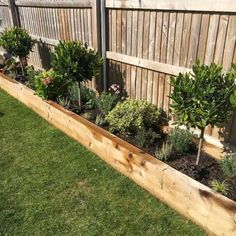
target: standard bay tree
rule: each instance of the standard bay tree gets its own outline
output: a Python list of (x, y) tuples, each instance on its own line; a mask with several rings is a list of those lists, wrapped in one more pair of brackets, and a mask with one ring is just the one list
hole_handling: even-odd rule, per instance
[(19, 27), (14, 27), (10, 29), (6, 29), (0, 36), (0, 46), (1, 46), (9, 53), (13, 56), (15, 57), (19, 57), (19, 59), (22, 71), (22, 75), (24, 75), (24, 69), (27, 64), (27, 58), (34, 45), (36, 41), (32, 39), (28, 32), (24, 29)]
[(179, 125), (183, 125), (190, 127), (199, 128), (200, 132), (198, 152), (196, 161), (196, 165), (199, 164), (204, 136), (204, 133), (206, 126), (211, 125), (221, 125), (228, 120), (233, 113), (233, 100), (236, 89), (235, 79), (236, 77), (236, 67), (233, 65), (230, 71), (224, 73), (222, 67), (213, 63), (210, 66), (201, 64), (198, 60), (192, 69), (192, 73), (180, 74), (175, 78), (172, 78), (171, 83), (173, 87), (173, 91), (170, 97), (172, 101), (171, 107)]
[(81, 106), (81, 83), (88, 80), (92, 80), (92, 78), (99, 75), (103, 61), (99, 54), (95, 50), (88, 48), (87, 44), (84, 44), (78, 41), (70, 41), (66, 42), (61, 40), (56, 47), (54, 53), (52, 53), (52, 61), (51, 63), (54, 70), (59, 74), (66, 78), (75, 82), (78, 88), (78, 105)]

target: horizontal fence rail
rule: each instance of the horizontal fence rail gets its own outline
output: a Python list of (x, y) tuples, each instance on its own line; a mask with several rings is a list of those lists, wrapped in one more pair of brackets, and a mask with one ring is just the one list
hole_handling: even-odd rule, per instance
[(147, 9), (158, 10), (156, 9), (163, 10), (167, 10), (190, 11), (197, 11), (204, 12), (202, 11), (213, 12), (236, 12), (236, 2), (233, 0), (200, 0), (196, 1), (192, 0), (106, 0), (106, 7), (109, 8), (135, 9)]

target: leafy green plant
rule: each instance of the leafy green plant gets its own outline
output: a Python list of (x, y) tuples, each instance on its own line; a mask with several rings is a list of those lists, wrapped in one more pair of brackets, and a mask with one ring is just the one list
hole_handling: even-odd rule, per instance
[(26, 30), (22, 28), (16, 27), (14, 27), (10, 29), (7, 29), (1, 34), (0, 39), (0, 46), (1, 46), (9, 53), (13, 56), (15, 57), (19, 57), (20, 62), (22, 70), (22, 74), (24, 75), (24, 68), (27, 64), (27, 57), (30, 52), (32, 49), (36, 41), (32, 39)]
[(90, 112), (87, 112), (81, 115), (86, 119), (91, 120), (89, 119), (94, 119), (94, 114)]
[(136, 134), (139, 130), (152, 128), (154, 129), (160, 125), (161, 125), (161, 116), (162, 112), (154, 105), (146, 101), (142, 100), (136, 100), (128, 99), (123, 102), (119, 102), (113, 110), (105, 117), (109, 124), (109, 128), (111, 132), (117, 132), (131, 134)]
[(168, 141), (172, 146), (175, 151), (180, 154), (186, 153), (190, 151), (194, 148), (193, 135), (189, 130), (181, 129), (180, 127), (176, 127), (169, 133), (167, 139)]
[(55, 100), (59, 103), (58, 104), (67, 109), (69, 109), (70, 105), (70, 101), (69, 98), (65, 97), (59, 97)]
[(236, 153), (229, 153), (231, 154), (227, 154), (224, 158), (225, 159), (220, 160), (219, 163), (220, 166), (225, 176), (232, 178), (236, 176)]
[(230, 101), (233, 106), (236, 107), (236, 88), (233, 93), (230, 97)]
[(230, 99), (236, 88), (235, 81), (236, 75), (235, 71), (236, 67), (232, 67), (231, 71), (223, 74), (221, 67), (213, 63), (209, 66), (201, 64), (199, 61), (193, 66), (193, 73), (180, 74), (176, 78), (172, 78), (171, 83), (173, 87), (173, 91), (171, 95), (172, 103), (171, 107), (175, 115), (179, 125), (185, 125), (189, 127), (195, 127), (199, 128), (201, 132), (197, 158), (195, 162), (198, 166), (201, 153), (205, 128), (208, 125), (220, 125), (228, 119), (232, 115), (233, 107), (230, 101)]
[(70, 110), (77, 114), (81, 114), (83, 111), (82, 107), (80, 106), (76, 103), (71, 102), (70, 106)]
[(66, 79), (62, 76), (57, 74), (54, 70), (48, 70), (50, 71), (45, 71), (41, 73), (35, 77), (35, 84), (36, 94), (45, 99), (56, 100), (56, 98), (61, 97), (66, 97), (66, 96), (68, 92), (68, 87), (70, 86), (71, 82), (71, 81)]
[(172, 145), (167, 142), (165, 144), (164, 142), (161, 148), (158, 148), (158, 146), (155, 152), (155, 155), (157, 159), (164, 161), (168, 161), (171, 156), (172, 150)]
[(68, 89), (68, 95), (69, 99), (73, 102), (78, 100), (79, 96), (79, 88), (77, 83), (71, 83), (71, 84)]
[(160, 134), (159, 134), (155, 132), (150, 128), (151, 129), (146, 130), (144, 129), (138, 130), (136, 137), (135, 135), (135, 140), (138, 145), (142, 147), (147, 147), (154, 143), (159, 137), (160, 139)]
[(33, 66), (30, 66), (26, 67), (26, 72), (27, 80), (26, 85), (32, 89), (35, 90), (35, 80), (36, 76), (39, 76), (42, 71), (40, 70), (35, 70)]
[(96, 99), (96, 102), (97, 106), (103, 115), (107, 115), (115, 106), (118, 102), (119, 100), (119, 96), (117, 94), (106, 92), (102, 92), (100, 96)]
[(214, 191), (221, 193), (225, 195), (227, 195), (229, 191), (229, 186), (226, 181), (225, 179), (223, 182), (221, 182), (219, 181), (214, 179), (214, 180), (211, 181), (211, 186)]
[(103, 115), (101, 114), (100, 114), (96, 116), (95, 124), (99, 126), (102, 126), (106, 124), (107, 123)]
[(81, 86), (81, 98), (83, 103), (86, 107), (88, 109), (92, 109), (96, 107), (96, 92), (93, 90), (84, 86)]
[(5, 60), (4, 68), (3, 68), (6, 75), (7, 73), (10, 77), (14, 78), (18, 75), (22, 73), (22, 70), (19, 62), (17, 62), (15, 58), (11, 57)]
[(80, 95), (81, 97), (82, 103), (85, 104), (87, 109), (92, 109), (96, 107), (96, 95), (95, 91), (92, 90), (84, 86), (81, 86), (79, 89), (78, 83), (74, 83), (74, 81), (71, 86), (69, 88), (68, 95), (70, 99), (73, 104), (78, 104), (76, 105), (80, 106), (78, 102), (79, 98)]
[(78, 85), (79, 90), (78, 99), (78, 104), (81, 105), (81, 94), (80, 92), (81, 82), (88, 80), (92, 80), (93, 77), (99, 75), (101, 67), (103, 60), (95, 50), (88, 48), (87, 44), (83, 44), (77, 41), (65, 42), (60, 41), (55, 50), (52, 54), (52, 63), (53, 69), (67, 79), (75, 81)]

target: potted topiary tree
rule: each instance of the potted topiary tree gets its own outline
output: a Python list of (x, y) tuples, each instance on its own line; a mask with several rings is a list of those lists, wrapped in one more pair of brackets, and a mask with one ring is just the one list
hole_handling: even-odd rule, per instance
[(27, 64), (27, 58), (34, 45), (36, 41), (32, 39), (26, 30), (22, 28), (16, 27), (14, 27), (10, 29), (7, 29), (1, 34), (0, 39), (0, 46), (1, 46), (9, 53), (13, 56), (15, 57), (19, 57), (19, 59), (22, 71), (22, 75), (24, 75), (24, 68)]
[(193, 67), (193, 73), (179, 74), (176, 78), (172, 78), (171, 83), (173, 87), (173, 91), (170, 97), (172, 101), (171, 107), (176, 117), (178, 124), (187, 126), (188, 127), (196, 127), (200, 129), (200, 137), (196, 165), (198, 165), (201, 153), (204, 136), (204, 132), (207, 125), (221, 125), (233, 114), (233, 104), (232, 106), (233, 97), (236, 87), (235, 81), (236, 75), (236, 68), (234, 65), (229, 72), (223, 74), (222, 67), (219, 66), (213, 63), (209, 66), (202, 64), (198, 61)]
[(54, 52), (52, 54), (52, 61), (51, 63), (54, 70), (63, 76), (71, 80), (75, 81), (78, 87), (79, 97), (78, 101), (78, 105), (81, 106), (81, 82), (88, 80), (92, 80), (93, 77), (99, 75), (101, 67), (103, 60), (95, 50), (88, 48), (87, 44), (83, 44), (78, 41), (64, 42), (60, 41)]

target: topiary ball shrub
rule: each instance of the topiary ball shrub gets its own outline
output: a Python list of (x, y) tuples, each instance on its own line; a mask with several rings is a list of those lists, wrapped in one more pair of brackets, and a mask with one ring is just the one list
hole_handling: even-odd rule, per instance
[(198, 152), (196, 161), (196, 165), (198, 165), (200, 159), (204, 136), (204, 132), (207, 125), (221, 125), (228, 120), (233, 113), (234, 96), (236, 88), (235, 78), (236, 80), (236, 66), (233, 65), (229, 72), (224, 72), (222, 67), (213, 63), (210, 65), (205, 65), (197, 61), (193, 68), (193, 73), (179, 74), (176, 78), (172, 78), (171, 83), (173, 87), (173, 91), (170, 97), (172, 101), (171, 107), (173, 112), (176, 117), (178, 125), (185, 125), (188, 127), (200, 128), (200, 135)]
[(80, 85), (82, 81), (92, 80), (93, 77), (98, 76), (101, 70), (101, 66), (103, 62), (103, 60), (95, 50), (88, 48), (87, 44), (84, 44), (78, 41), (70, 41), (68, 42), (60, 41), (58, 45), (56, 46), (54, 51), (52, 54), (52, 59), (51, 63), (53, 68), (57, 73), (70, 80), (72, 80), (78, 83), (79, 90), (78, 99), (78, 104), (81, 105), (81, 96)]
[(22, 28), (16, 27), (14, 27), (10, 29), (7, 29), (1, 34), (0, 39), (0, 46), (4, 48), (10, 54), (15, 57), (19, 57), (21, 63), (22, 69), (27, 65), (27, 61), (26, 59), (33, 47), (36, 41), (32, 39), (26, 30)]
[(51, 69), (52, 70), (42, 72), (38, 75), (35, 76), (35, 84), (36, 94), (43, 98), (44, 99), (50, 100), (54, 100), (54, 101), (59, 97), (66, 97), (68, 94), (69, 86), (71, 85), (72, 81), (67, 79), (64, 77), (60, 75), (53, 70)]
[(109, 130), (112, 132), (117, 132), (125, 134), (136, 134), (143, 129), (147, 130), (150, 128), (155, 129), (159, 128), (162, 124), (162, 111), (152, 104), (146, 101), (142, 100), (136, 100), (128, 99), (123, 102), (119, 102), (112, 111), (107, 114), (106, 119), (109, 124)]

